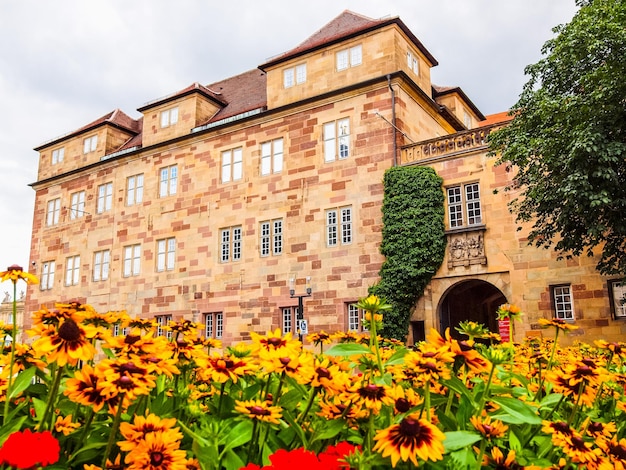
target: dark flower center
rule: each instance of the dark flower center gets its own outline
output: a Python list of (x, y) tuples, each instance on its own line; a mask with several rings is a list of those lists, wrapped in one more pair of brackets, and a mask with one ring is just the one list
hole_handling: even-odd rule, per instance
[(262, 416), (266, 416), (271, 415), (270, 411), (260, 406), (253, 406), (249, 408), (250, 413), (254, 415)]
[(137, 374), (142, 374), (146, 371), (145, 370), (136, 366), (133, 362), (129, 362), (125, 363), (120, 366), (120, 371), (123, 372), (128, 372), (132, 374), (134, 373)]
[(125, 389), (129, 389), (133, 387), (134, 386), (133, 382), (131, 378), (127, 376), (121, 376), (116, 382), (117, 385), (121, 388)]
[(395, 403), (395, 406), (398, 411), (398, 412), (403, 413), (407, 411), (411, 408), (410, 403), (407, 399), (403, 398), (399, 398)]
[(421, 430), (421, 426), (418, 421), (412, 418), (406, 418), (401, 421), (399, 428), (402, 435), (407, 436), (418, 436)]
[(270, 346), (277, 347), (282, 345), (283, 341), (281, 338), (269, 338), (267, 341), (267, 342)]
[(131, 345), (140, 340), (141, 337), (138, 335), (130, 335), (130, 334), (125, 337), (124, 343), (127, 344)]
[(359, 392), (362, 397), (373, 399), (378, 399), (382, 398), (385, 394), (384, 392), (384, 388), (373, 384), (369, 384), (361, 388)]
[(626, 461), (626, 447), (623, 446), (618, 444), (616, 445), (611, 445), (610, 443), (609, 448), (609, 454), (618, 458), (619, 460)]
[(289, 364), (291, 360), (289, 357), (283, 357), (279, 359), (280, 363), (285, 366)]
[(150, 464), (155, 466), (159, 466), (163, 463), (164, 459), (163, 453), (159, 452), (152, 452), (150, 455)]
[(324, 378), (329, 379), (331, 378), (331, 374), (329, 370), (328, 369), (323, 367), (320, 367), (316, 369), (316, 372), (319, 378)]
[(81, 332), (77, 324), (72, 320), (68, 318), (59, 328), (58, 333), (59, 337), (66, 341), (71, 342), (78, 341), (81, 337)]
[(563, 422), (556, 422), (552, 424), (553, 429), (558, 432), (569, 435), (571, 434), (571, 431), (567, 423)]

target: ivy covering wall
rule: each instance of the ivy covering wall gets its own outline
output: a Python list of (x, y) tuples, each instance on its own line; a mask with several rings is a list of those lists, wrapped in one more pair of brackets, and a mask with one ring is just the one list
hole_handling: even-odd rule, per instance
[(386, 258), (380, 270), (380, 282), (370, 288), (370, 293), (385, 299), (393, 308), (385, 314), (381, 336), (398, 339), (404, 341), (408, 331), (410, 315), (417, 301), (444, 259), (446, 244), (444, 220), (444, 196), (441, 185), (442, 180), (431, 167), (392, 167), (384, 175), (383, 221), (382, 240), (380, 251)]

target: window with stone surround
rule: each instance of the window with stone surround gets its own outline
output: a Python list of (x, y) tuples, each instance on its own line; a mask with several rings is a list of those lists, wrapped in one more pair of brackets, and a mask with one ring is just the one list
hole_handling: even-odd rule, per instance
[(282, 219), (276, 219), (271, 221), (265, 221), (260, 223), (260, 255), (264, 257), (272, 255), (275, 256), (282, 254), (283, 248), (283, 223)]
[(88, 137), (83, 140), (83, 153), (86, 154), (95, 151), (97, 147), (98, 138), (97, 134), (92, 136)]
[(137, 276), (140, 274), (141, 260), (141, 246), (139, 243), (134, 245), (126, 246), (123, 250), (123, 277)]
[(221, 177), (222, 183), (241, 180), (243, 175), (243, 151), (242, 147), (228, 150), (221, 152)]
[(407, 52), (407, 65), (409, 69), (417, 75), (419, 75), (419, 60), (417, 54), (416, 54), (410, 50), (408, 51)]
[(261, 167), (260, 172), (262, 176), (279, 173), (283, 170), (283, 139), (281, 138), (266, 142), (261, 144)]
[(175, 107), (170, 109), (162, 111), (160, 114), (160, 124), (161, 128), (168, 127), (177, 123), (179, 115), (178, 108), (179, 107)]
[(111, 210), (112, 204), (112, 200), (113, 186), (112, 182), (111, 182), (98, 186), (97, 199), (97, 208), (96, 213), (102, 213)]
[(121, 327), (121, 323), (117, 323), (113, 325), (113, 336), (126, 336), (130, 333), (130, 328), (128, 327)]
[(47, 261), (42, 264), (42, 270), (40, 282), (40, 290), (48, 290), (52, 289), (54, 285), (55, 269), (55, 261)]
[(64, 147), (60, 147), (62, 148), (55, 149), (52, 151), (51, 156), (51, 161), (52, 165), (54, 165), (58, 163), (61, 163), (64, 159)]
[(172, 339), (172, 331), (165, 328), (172, 320), (172, 315), (168, 314), (164, 315), (160, 315), (154, 316), (157, 324), (157, 336), (164, 336), (168, 339)]
[(555, 318), (562, 320), (574, 320), (573, 297), (571, 291), (571, 285), (567, 284), (557, 285), (550, 286), (552, 303)]
[(284, 88), (289, 88), (306, 82), (307, 76), (307, 72), (306, 63), (302, 64), (299, 64), (293, 67), (290, 67), (283, 70), (283, 82)]
[(65, 281), (66, 286), (78, 285), (80, 281), (80, 255), (70, 256), (71, 257), (66, 258)]
[(93, 275), (93, 279), (95, 282), (107, 280), (109, 278), (110, 264), (110, 250), (103, 250), (94, 252)]
[(298, 308), (296, 307), (283, 307), (281, 310), (281, 324), (282, 334), (293, 333), (297, 333), (296, 329)]
[(129, 206), (142, 203), (143, 199), (144, 178), (144, 174), (139, 174), (131, 176), (127, 177), (126, 192), (126, 204)]
[(222, 312), (213, 312), (204, 314), (205, 330), (205, 338), (212, 338), (219, 339), (223, 338), (224, 326), (224, 317)]
[(79, 191), (71, 194), (70, 199), (70, 219), (73, 220), (84, 216), (86, 212), (85, 211), (85, 191)]
[(362, 45), (358, 45), (347, 49), (341, 50), (336, 53), (336, 67), (337, 71), (344, 70), (348, 68), (357, 66), (362, 63)]
[(51, 226), (55, 225), (59, 223), (60, 207), (61, 202), (60, 198), (56, 198), (47, 202), (46, 225)]
[(352, 207), (343, 207), (341, 208), (334, 208), (326, 211), (326, 234), (327, 246), (332, 247), (332, 246), (345, 245), (352, 243), (353, 236)]
[(156, 268), (157, 272), (168, 271), (174, 269), (176, 254), (176, 242), (175, 238), (171, 237), (172, 238), (162, 239), (157, 241), (157, 264)]
[(325, 162), (332, 162), (334, 161), (348, 158), (350, 153), (350, 123), (349, 118), (344, 118), (336, 121), (328, 122), (323, 125), (324, 154)]
[(611, 305), (611, 310), (615, 319), (626, 318), (626, 284), (624, 280), (616, 279), (618, 280), (608, 280), (608, 286)]
[(160, 169), (159, 186), (159, 197), (165, 197), (177, 194), (177, 188), (178, 170), (177, 165), (172, 165)]
[(369, 331), (368, 328), (364, 327), (363, 322), (365, 314), (365, 310), (359, 309), (354, 303), (348, 303), (347, 306), (347, 321), (348, 331), (359, 332), (364, 332)]
[(450, 229), (479, 225), (482, 223), (482, 214), (480, 200), (480, 193), (479, 184), (476, 182), (462, 185), (447, 187), (448, 217), (449, 225)]
[(242, 226), (236, 226), (234, 227), (223, 228), (219, 230), (220, 236), (220, 262), (224, 263), (228, 262), (241, 260), (242, 252)]

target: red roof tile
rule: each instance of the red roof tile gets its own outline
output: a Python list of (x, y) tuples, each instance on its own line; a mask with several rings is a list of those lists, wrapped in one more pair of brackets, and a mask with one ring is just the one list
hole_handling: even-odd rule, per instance
[(215, 102), (220, 106), (224, 106), (225, 104), (218, 94), (214, 93), (213, 91), (197, 82), (196, 82), (181, 90), (163, 97), (153, 100), (138, 108), (139, 113), (145, 110), (165, 103), (193, 93), (199, 93)]
[(487, 115), (484, 120), (479, 122), (480, 127), (484, 126), (500, 123), (510, 122), (513, 118), (513, 116), (509, 114), (509, 110), (504, 112), (496, 113), (495, 114)]

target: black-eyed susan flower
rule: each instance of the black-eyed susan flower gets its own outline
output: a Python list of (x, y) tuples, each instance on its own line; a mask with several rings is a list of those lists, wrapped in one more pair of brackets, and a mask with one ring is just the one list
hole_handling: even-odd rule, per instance
[(184, 437), (176, 425), (176, 418), (162, 418), (152, 413), (145, 416), (135, 415), (132, 423), (124, 422), (120, 423), (120, 432), (125, 439), (125, 441), (118, 442), (120, 449), (124, 451), (130, 451), (151, 433), (160, 433), (167, 436), (167, 441), (179, 441)]
[(615, 436), (614, 438), (607, 442), (603, 444), (604, 451), (610, 463), (615, 470), (626, 470), (626, 439), (624, 438), (618, 440)]
[(556, 318), (552, 319), (546, 319), (542, 318), (538, 320), (538, 324), (543, 328), (547, 328), (551, 326), (556, 328), (558, 330), (564, 331), (575, 330), (579, 328), (578, 326), (567, 322), (564, 320)]
[(498, 470), (522, 470), (524, 467), (516, 462), (516, 454), (515, 450), (508, 451), (506, 457), (498, 447), (492, 448), (490, 453), (483, 456), (482, 467), (496, 468)]
[(470, 421), (473, 426), (483, 437), (489, 440), (503, 437), (508, 429), (508, 426), (501, 421), (497, 420), (492, 421), (490, 416), (481, 417), (473, 416), (470, 417)]
[(180, 449), (180, 441), (174, 440), (171, 433), (158, 431), (146, 434), (145, 438), (139, 441), (133, 449), (125, 456), (126, 470), (186, 470), (187, 459), (185, 450)]
[(282, 408), (278, 406), (273, 406), (266, 401), (258, 400), (244, 400), (246, 401), (235, 400), (235, 410), (241, 414), (244, 415), (253, 420), (272, 423), (275, 424), (279, 424), (282, 416)]
[(121, 396), (130, 401), (141, 395), (148, 395), (155, 386), (155, 378), (146, 368), (142, 367), (131, 361), (122, 358), (114, 360), (103, 360), (98, 364), (97, 371), (101, 378), (102, 390), (105, 396), (110, 397)]
[(340, 394), (336, 395), (326, 395), (321, 398), (318, 404), (319, 408), (317, 415), (328, 420), (332, 420), (341, 419), (346, 421), (350, 427), (351, 426), (355, 425), (358, 420), (366, 418), (369, 414), (368, 411), (359, 406), (353, 406), (348, 395), (349, 394)]
[(82, 369), (74, 372), (74, 377), (67, 379), (64, 394), (73, 402), (92, 408), (94, 412), (100, 411), (105, 404), (108, 405), (110, 411), (116, 407), (119, 402), (118, 396), (108, 397), (103, 394), (102, 378), (102, 374), (96, 372), (92, 366), (85, 364)]
[(307, 335), (306, 339), (310, 342), (317, 346), (323, 344), (330, 344), (332, 341), (332, 335), (324, 331), (313, 333)]
[(292, 338), (291, 331), (282, 336), (280, 328), (273, 331), (268, 331), (266, 335), (261, 335), (251, 331), (251, 335), (253, 351), (259, 355), (259, 357), (266, 359), (276, 357), (284, 357), (298, 354), (302, 346), (300, 342)]
[(608, 461), (601, 448), (594, 446), (594, 444), (586, 441), (581, 437), (577, 435), (571, 438), (571, 439), (563, 441), (560, 445), (561, 450), (568, 456), (573, 463), (579, 464), (579, 468), (585, 468), (589, 470), (594, 470), (610, 468), (612, 467), (607, 467)]
[(81, 325), (71, 318), (66, 318), (61, 320), (56, 327), (52, 325), (42, 330), (41, 335), (33, 344), (33, 349), (37, 355), (45, 356), (49, 363), (56, 362), (59, 366), (63, 366), (67, 364), (75, 365), (80, 361), (90, 361), (95, 355), (96, 351), (91, 341), (95, 332), (92, 326), (88, 325)]
[(39, 284), (39, 279), (34, 275), (24, 271), (23, 268), (18, 265), (13, 265), (8, 267), (6, 271), (0, 272), (0, 282), (11, 281), (15, 284), (18, 280), (22, 280), (29, 284)]
[(350, 391), (352, 397), (351, 401), (357, 406), (362, 407), (375, 414), (379, 413), (383, 405), (389, 406), (393, 404), (395, 400), (389, 395), (389, 386), (370, 383), (368, 384), (360, 384), (350, 387)]
[(424, 401), (422, 396), (420, 396), (413, 387), (405, 388), (400, 385), (396, 385), (395, 387), (389, 387), (388, 394), (394, 401), (394, 408), (397, 413), (405, 413), (416, 407), (421, 405)]
[(241, 358), (229, 353), (223, 354), (214, 353), (213, 355), (202, 358), (197, 358), (196, 361), (197, 366), (196, 371), (201, 380), (208, 382), (224, 383), (230, 380), (236, 382), (241, 378), (256, 371), (257, 367), (251, 358), (247, 357)]
[(65, 436), (67, 436), (75, 430), (81, 426), (81, 424), (76, 422), (72, 422), (72, 416), (71, 414), (65, 417), (59, 415), (54, 423), (54, 428), (57, 433), (61, 433)]
[(419, 465), (418, 460), (427, 461), (437, 461), (443, 459), (444, 446), (442, 442), (446, 437), (438, 428), (426, 420), (419, 418), (418, 414), (412, 414), (404, 418), (400, 422), (378, 432), (374, 438), (376, 442), (373, 450), (381, 453), (383, 457), (390, 457), (394, 469), (399, 460), (406, 461), (410, 460), (415, 466)]

